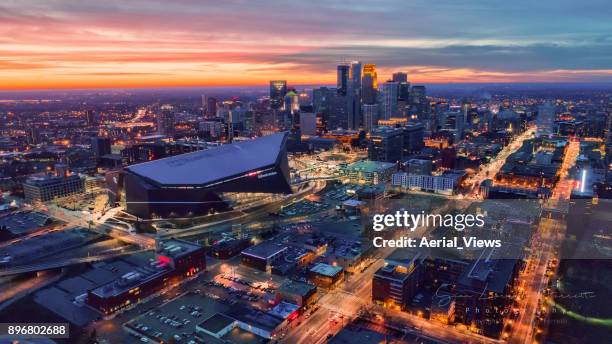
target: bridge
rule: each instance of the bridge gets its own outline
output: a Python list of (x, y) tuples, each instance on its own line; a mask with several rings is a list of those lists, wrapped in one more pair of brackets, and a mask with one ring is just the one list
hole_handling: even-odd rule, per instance
[(53, 260), (44, 262), (25, 265), (1, 269), (0, 270), (0, 277), (24, 273), (41, 271), (46, 270), (67, 267), (73, 265), (85, 263), (91, 263), (115, 258), (126, 255), (131, 255), (137, 253), (143, 252), (148, 250), (138, 249), (140, 250), (129, 250), (121, 251), (116, 253), (84, 257), (63, 259)]

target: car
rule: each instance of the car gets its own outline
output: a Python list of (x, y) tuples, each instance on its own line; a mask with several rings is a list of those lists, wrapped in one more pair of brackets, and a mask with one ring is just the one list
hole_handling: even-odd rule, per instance
[(181, 341), (182, 339), (183, 338), (179, 335), (176, 334), (172, 337), (177, 341)]
[(145, 337), (141, 337), (140, 341), (144, 343), (148, 343), (149, 341), (149, 339)]

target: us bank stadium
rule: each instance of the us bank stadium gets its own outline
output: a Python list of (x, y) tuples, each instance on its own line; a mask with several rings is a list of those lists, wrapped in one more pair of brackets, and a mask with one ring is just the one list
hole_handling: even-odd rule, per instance
[(241, 198), (250, 197), (261, 200), (261, 194), (290, 194), (292, 190), (290, 184), (290, 173), (286, 149), (287, 133), (278, 133), (252, 140), (223, 145), (218, 147), (174, 156), (127, 167), (124, 176), (126, 211), (141, 218), (169, 218), (199, 216), (232, 209), (232, 203)]

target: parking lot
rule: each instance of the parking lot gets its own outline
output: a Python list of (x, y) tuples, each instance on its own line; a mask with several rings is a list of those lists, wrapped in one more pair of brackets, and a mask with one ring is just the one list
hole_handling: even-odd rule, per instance
[(231, 305), (215, 299), (204, 293), (189, 293), (181, 297), (158, 307), (131, 320), (125, 324), (126, 328), (137, 340), (139, 336), (142, 343), (158, 343), (156, 342), (195, 344), (204, 342), (195, 336), (195, 326), (215, 313), (227, 311)]

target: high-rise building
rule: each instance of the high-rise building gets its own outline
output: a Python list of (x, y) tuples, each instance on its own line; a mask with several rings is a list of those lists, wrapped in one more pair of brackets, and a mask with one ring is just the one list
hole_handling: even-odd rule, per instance
[(376, 128), (379, 117), (379, 104), (363, 104), (363, 120), (364, 124), (363, 124), (365, 132), (370, 132)]
[(349, 90), (353, 90), (354, 91), (359, 90), (360, 92), (361, 86), (362, 65), (360, 61), (352, 61), (349, 66)]
[(91, 127), (95, 125), (95, 115), (93, 111), (91, 110), (86, 110), (86, 118), (87, 126)]
[(202, 121), (198, 123), (198, 128), (201, 133), (206, 137), (209, 137), (215, 139), (221, 136), (223, 132), (223, 126), (221, 122), (217, 121)]
[(358, 129), (361, 124), (361, 91), (362, 93), (361, 84), (362, 67), (361, 62), (357, 61), (350, 62), (349, 77), (349, 85), (347, 93), (347, 108), (348, 118), (347, 123), (348, 129)]
[(34, 125), (27, 129), (27, 142), (32, 145), (40, 144), (41, 142), (40, 128)]
[(378, 88), (377, 79), (377, 73), (375, 64), (365, 64), (363, 69), (362, 86), (362, 102), (365, 104), (372, 104), (376, 103), (377, 93)]
[(160, 106), (160, 113), (158, 114), (157, 123), (158, 133), (171, 137), (173, 137), (175, 132), (175, 115), (173, 106), (168, 104)]
[(282, 108), (284, 102), (284, 98), (287, 92), (287, 80), (271, 80), (270, 83), (270, 94), (269, 92), (270, 100), (270, 107), (274, 110), (278, 110)]
[[(403, 102), (402, 106), (404, 107), (408, 104), (410, 100), (409, 95), (410, 97), (410, 84), (408, 81), (408, 74), (402, 72), (393, 73), (392, 81), (398, 83), (397, 98), (398, 102)], [(398, 111), (401, 113), (402, 111)], [(402, 110), (404, 109), (399, 109)]]
[(330, 130), (334, 130), (340, 128), (348, 128), (348, 103), (347, 99), (349, 96), (343, 96), (334, 89), (332, 88), (322, 87), (313, 90), (313, 106), (316, 113), (321, 113), (324, 125)]
[(103, 156), (111, 153), (111, 142), (110, 138), (106, 137), (91, 137), (91, 149), (93, 153), (94, 160), (98, 163)]
[(313, 112), (307, 112), (301, 111), (299, 115), (299, 127), (302, 134), (312, 136), (316, 135), (316, 114)]
[(405, 84), (408, 80), (407, 77), (407, 73), (401, 72), (397, 72), (392, 74), (392, 81), (395, 82), (400, 83), (404, 82)]
[(283, 105), (284, 110), (292, 114), (293, 114), (299, 111), (299, 97), (295, 90), (290, 90), (285, 94), (284, 101), (284, 107)]
[(337, 91), (339, 95), (345, 96), (347, 95), (349, 80), (349, 74), (350, 66), (347, 64), (342, 64), (337, 66)]
[[(606, 154), (608, 166), (612, 166), (612, 98), (608, 99), (607, 113), (607, 117), (605, 134), (605, 138)], [(607, 173), (611, 173), (609, 168)]]
[(553, 134), (553, 127), (555, 116), (555, 106), (548, 102), (538, 105), (538, 113), (536, 122), (537, 128), (537, 136), (547, 136)]
[(203, 118), (207, 116), (207, 107), (208, 97), (205, 95), (201, 95), (201, 102)]
[(461, 111), (460, 112), (456, 114), (455, 121), (455, 143), (459, 142), (463, 139), (465, 126), (467, 121), (468, 114), (470, 107), (471, 107), (469, 103), (465, 102), (462, 105)]
[(425, 86), (412, 86), (410, 92), (410, 101), (411, 111), (420, 115), (425, 114), (428, 110), (428, 105), (426, 95), (426, 90)]
[(380, 93), (381, 103), (381, 119), (387, 120), (396, 115), (397, 109), (398, 87), (398, 82), (386, 82), (381, 85)]
[(397, 162), (402, 159), (403, 147), (403, 130), (399, 128), (383, 127), (379, 127), (378, 129), (371, 131), (368, 148), (368, 159), (374, 161), (393, 162)]
[(206, 117), (216, 117), (217, 113), (217, 99), (214, 97), (207, 97), (206, 110)]
[(414, 153), (418, 152), (422, 150), (424, 146), (424, 125), (421, 123), (409, 123), (403, 128), (403, 156), (407, 156)]

